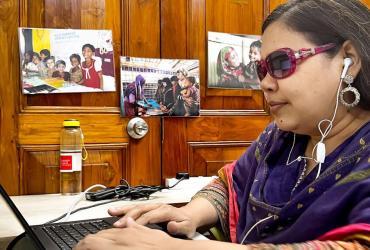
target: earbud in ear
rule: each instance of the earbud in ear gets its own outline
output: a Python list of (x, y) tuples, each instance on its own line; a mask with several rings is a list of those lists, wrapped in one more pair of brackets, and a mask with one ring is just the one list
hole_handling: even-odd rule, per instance
[(346, 75), (349, 68), (353, 63), (352, 59), (348, 57), (347, 57), (345, 58), (344, 59), (344, 64), (343, 69), (341, 75), (341, 79), (345, 79), (344, 78)]

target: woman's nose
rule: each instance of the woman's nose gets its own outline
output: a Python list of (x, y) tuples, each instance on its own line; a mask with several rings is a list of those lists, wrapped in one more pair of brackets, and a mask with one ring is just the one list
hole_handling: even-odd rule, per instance
[(278, 85), (277, 80), (273, 78), (267, 73), (265, 77), (261, 82), (260, 80), (260, 85), (261, 89), (265, 92), (273, 92), (277, 90), (278, 89)]

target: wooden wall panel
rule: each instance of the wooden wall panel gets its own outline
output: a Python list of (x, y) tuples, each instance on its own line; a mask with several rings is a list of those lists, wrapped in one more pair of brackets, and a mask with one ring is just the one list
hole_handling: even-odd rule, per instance
[[(160, 19), (161, 13), (160, 0), (123, 0), (122, 7), (122, 28), (123, 56), (127, 56), (161, 58), (161, 35), (160, 31), (161, 27)], [(161, 181), (161, 121), (159, 117), (145, 118), (149, 126), (149, 132), (145, 137), (139, 140), (129, 139), (130, 151), (130, 163), (128, 167), (128, 179), (131, 185), (144, 184), (159, 184)]]
[(189, 152), (189, 172), (191, 176), (208, 176), (217, 175), (218, 170), (224, 166), (225, 164), (230, 163), (239, 158), (246, 150), (251, 143), (252, 142), (240, 142), (235, 141), (231, 142), (188, 142)]
[(151, 57), (157, 58), (160, 57), (160, 0), (123, 0), (124, 11), (123, 22), (124, 29), (123, 40), (128, 43), (125, 47), (127, 51), (124, 56)]
[[(269, 0), (269, 8), (270, 12), (274, 10), (277, 6), (283, 3), (285, 3), (288, 1), (286, 0)], [(370, 0), (359, 0), (363, 3), (369, 8), (370, 8)]]
[(0, 167), (0, 182), (6, 189), (10, 193), (18, 193), (19, 189), (18, 185), (19, 177), (18, 175), (19, 171), (16, 143), (17, 131), (17, 121), (16, 116), (18, 108), (17, 104), (19, 87), (19, 59), (17, 55), (19, 54), (18, 45), (18, 37), (17, 32), (19, 12), (19, 2), (12, 0), (4, 0), (0, 2), (0, 39), (1, 43), (0, 56), (2, 63), (0, 70), (1, 81), (0, 82)]
[(187, 25), (187, 38), (186, 42), (187, 46), (187, 58), (194, 59), (198, 59), (200, 62), (200, 70), (199, 68), (200, 76), (200, 86), (201, 108), (204, 110), (205, 106), (202, 101), (205, 100), (206, 86), (206, 51), (205, 47), (206, 41), (206, 11), (205, 6), (206, 0), (188, 0)]
[[(22, 162), (21, 167), (21, 194), (32, 194), (55, 193), (59, 192), (60, 175), (59, 170), (59, 145), (38, 146), (34, 145), (32, 146), (22, 146), (21, 151)], [(97, 183), (107, 186), (114, 186), (118, 184), (121, 178), (127, 178), (126, 169), (128, 155), (127, 148), (127, 144), (104, 145), (100, 144), (94, 145), (86, 145), (88, 156), (87, 160), (83, 162), (82, 174), (83, 176), (83, 190)]]
[[(257, 138), (260, 133), (272, 119), (268, 116), (256, 116), (230, 117), (220, 116), (218, 117), (180, 118), (164, 118), (163, 122), (162, 165), (162, 178), (171, 178), (175, 176), (176, 172), (182, 172), (203, 173), (207, 171), (207, 161), (219, 162), (217, 166), (222, 162), (227, 162), (235, 160), (239, 157), (249, 143)], [(211, 151), (216, 148), (220, 152)], [(215, 165), (213, 165), (213, 170), (208, 172), (214, 172)], [(232, 152), (225, 155), (224, 152)], [(199, 144), (201, 149), (196, 148)]]
[(149, 130), (148, 134), (143, 138), (139, 140), (130, 139), (130, 164), (128, 167), (128, 179), (131, 185), (145, 184), (148, 185), (157, 185), (161, 183), (161, 139), (161, 122), (160, 118), (156, 117), (153, 117), (145, 119), (148, 124)]
[(361, 2), (365, 4), (369, 9), (370, 7), (370, 0), (361, 0)]
[[(19, 114), (19, 133), (18, 144), (25, 145), (35, 144), (40, 145), (55, 144), (59, 144), (60, 133), (63, 121), (67, 117), (63, 114), (52, 114), (48, 115), (40, 114)], [(117, 115), (101, 114), (77, 114), (69, 116), (79, 120), (81, 124), (81, 128), (84, 134), (85, 143), (89, 144), (92, 143), (107, 143), (128, 142), (129, 138), (127, 134), (125, 125), (128, 121), (128, 118), (121, 118)]]
[(279, 5), (283, 3), (287, 2), (287, 0), (270, 0), (269, 7), (269, 11), (271, 12)]
[(268, 116), (238, 116), (228, 117), (220, 116), (218, 117), (202, 117), (195, 119), (191, 119), (187, 120), (187, 125), (186, 130), (188, 134), (187, 138), (189, 142), (190, 141), (240, 141), (244, 140), (248, 141), (256, 139), (265, 126), (270, 122), (271, 118)]
[(167, 58), (178, 58), (180, 59), (187, 58), (187, 28), (187, 10), (188, 12), (187, 4), (188, 0), (177, 0), (175, 5), (172, 0), (162, 0), (161, 3), (161, 53), (162, 57)]
[[(128, 137), (126, 130), (126, 125), (129, 119), (107, 114), (81, 114), (72, 116), (80, 121), (85, 140), (86, 145), (102, 144), (106, 147), (113, 143), (127, 143), (130, 157), (127, 157), (127, 178), (132, 185), (143, 184), (159, 184), (161, 180), (161, 119), (156, 117), (145, 118), (150, 128), (148, 133), (142, 140), (135, 140)], [(22, 114), (18, 116), (20, 125), (18, 141), (20, 145), (55, 145), (59, 144), (60, 132), (62, 127), (62, 123), (65, 118), (63, 114), (42, 115), (30, 114)], [(42, 156), (51, 152), (40, 152)], [(88, 160), (93, 156), (89, 155)]]

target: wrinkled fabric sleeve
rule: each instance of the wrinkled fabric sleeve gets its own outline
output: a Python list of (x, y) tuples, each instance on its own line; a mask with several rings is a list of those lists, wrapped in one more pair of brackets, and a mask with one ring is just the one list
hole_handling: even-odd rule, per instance
[(219, 223), (223, 232), (225, 239), (229, 242), (230, 236), (229, 228), (228, 211), (229, 211), (228, 206), (228, 194), (227, 187), (225, 183), (221, 178), (217, 178), (194, 195), (192, 199), (203, 198), (208, 200), (212, 204), (216, 211), (218, 215)]
[(293, 244), (280, 244), (276, 245), (272, 244), (253, 244), (245, 245), (247, 250), (338, 250), (342, 249), (351, 250), (367, 250), (370, 248), (355, 241), (354, 242), (336, 241), (320, 241), (316, 240), (314, 241), (310, 241), (301, 243)]

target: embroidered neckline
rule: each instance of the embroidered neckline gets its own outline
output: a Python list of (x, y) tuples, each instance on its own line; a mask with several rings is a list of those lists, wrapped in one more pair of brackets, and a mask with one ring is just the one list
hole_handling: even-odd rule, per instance
[(291, 196), (293, 194), (297, 187), (298, 187), (305, 177), (307, 170), (307, 159), (305, 158), (303, 158), (304, 163), (303, 170), (302, 170), (300, 175), (299, 178), (298, 178), (296, 183), (291, 192)]

